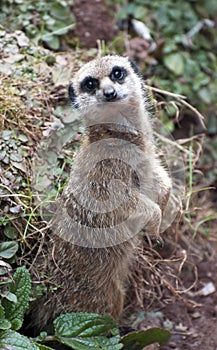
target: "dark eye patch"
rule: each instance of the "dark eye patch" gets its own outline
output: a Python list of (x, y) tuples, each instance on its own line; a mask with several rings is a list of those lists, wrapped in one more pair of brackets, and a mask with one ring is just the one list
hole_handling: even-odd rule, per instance
[(83, 92), (94, 93), (95, 91), (99, 86), (99, 81), (96, 79), (90, 76), (87, 77), (81, 82), (80, 87)]
[(130, 58), (128, 58), (129, 61), (131, 66), (134, 71), (139, 77), (139, 78), (143, 78), (142, 77), (141, 73), (137, 65), (134, 61), (135, 60), (133, 60)]
[(127, 73), (125, 69), (125, 68), (117, 66), (115, 66), (115, 68), (114, 66), (110, 75), (110, 77), (113, 82), (117, 82), (122, 83), (127, 75)]
[(74, 88), (72, 83), (70, 83), (68, 89), (68, 91), (69, 97), (71, 101), (74, 108), (78, 108), (79, 106), (77, 102), (77, 96), (76, 96)]

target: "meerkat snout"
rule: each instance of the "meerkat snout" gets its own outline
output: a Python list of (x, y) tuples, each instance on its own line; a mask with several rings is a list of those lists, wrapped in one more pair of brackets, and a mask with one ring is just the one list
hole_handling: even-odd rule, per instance
[(115, 81), (114, 83), (111, 79), (111, 77), (105, 76), (100, 82), (98, 91), (96, 91), (96, 94), (100, 101), (100, 99), (101, 99), (106, 102), (115, 101), (118, 96), (117, 90), (115, 86)]
[(104, 100), (108, 102), (116, 100), (116, 99), (118, 96), (117, 90), (115, 86), (115, 82), (112, 81), (111, 77), (105, 76), (100, 82), (100, 88), (98, 93), (99, 97), (102, 95), (103, 99)]
[(117, 93), (115, 89), (112, 85), (106, 85), (103, 89), (103, 94), (106, 100), (107, 101), (111, 101), (116, 99), (117, 95)]

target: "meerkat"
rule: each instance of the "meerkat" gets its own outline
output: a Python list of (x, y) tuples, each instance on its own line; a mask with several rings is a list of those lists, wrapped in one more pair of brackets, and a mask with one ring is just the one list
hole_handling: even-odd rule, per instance
[(44, 274), (52, 286), (41, 300), (36, 302), (33, 314), (35, 326), (43, 328), (62, 312), (93, 312), (110, 315), (118, 320), (122, 313), (131, 262), (136, 250), (142, 239), (140, 232), (144, 230), (149, 234), (158, 236), (163, 213), (167, 203), (171, 187), (171, 180), (166, 170), (162, 167), (155, 148), (151, 122), (147, 108), (146, 98), (142, 85), (143, 81), (136, 65), (126, 57), (109, 55), (101, 58), (97, 58), (83, 66), (74, 76), (69, 86), (69, 96), (73, 106), (79, 111), (85, 127), (85, 137), (75, 158), (67, 185), (64, 189), (55, 215), (53, 219), (51, 239), (47, 244), (47, 254), (42, 265)]

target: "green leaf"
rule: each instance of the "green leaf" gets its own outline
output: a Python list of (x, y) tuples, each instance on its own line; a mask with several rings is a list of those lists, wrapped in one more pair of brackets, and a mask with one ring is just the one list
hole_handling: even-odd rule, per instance
[(0, 332), (0, 349), (5, 350), (40, 350), (40, 349), (37, 344), (32, 341), (26, 337), (14, 331), (10, 330), (4, 332)]
[(121, 339), (124, 345), (124, 350), (142, 350), (144, 347), (154, 343), (159, 343), (161, 346), (166, 344), (169, 339), (171, 335), (170, 332), (159, 328), (153, 328), (143, 331), (135, 332), (128, 334)]
[(18, 136), (18, 140), (19, 140), (23, 143), (29, 142), (28, 141), (28, 137), (24, 134), (19, 134)]
[(5, 315), (7, 319), (11, 322), (13, 330), (18, 330), (22, 326), (24, 315), (29, 306), (30, 293), (31, 287), (31, 282), (30, 275), (28, 271), (25, 267), (19, 267), (15, 272), (13, 280), (10, 284), (10, 292), (16, 295), (17, 299), (16, 303), (3, 299), (2, 304), (5, 310)]
[(7, 130), (3, 130), (1, 134), (1, 138), (6, 141), (10, 139), (12, 132), (13, 131)]
[(3, 258), (9, 259), (13, 257), (16, 253), (18, 249), (18, 245), (17, 242), (13, 241), (9, 241), (11, 242), (6, 242), (0, 243), (0, 257)]
[(94, 337), (76, 338), (59, 338), (58, 340), (62, 343), (70, 347), (75, 350), (86, 350), (90, 349), (97, 350), (118, 350), (123, 348), (123, 344), (120, 344), (119, 339), (115, 337), (114, 336), (115, 340), (112, 338), (109, 339), (104, 336), (98, 336)]
[[(60, 342), (67, 345), (75, 350), (85, 350), (92, 349), (96, 350), (100, 349), (111, 350), (117, 350), (122, 349), (123, 345), (120, 342), (120, 338), (119, 331), (117, 327), (116, 323), (111, 317), (104, 315), (100, 315), (93, 313), (68, 313), (60, 316), (54, 321), (55, 335)], [(108, 339), (106, 336), (109, 333), (116, 335)]]
[[(70, 74), (70, 68), (65, 66), (60, 66), (60, 65), (56, 67), (52, 70), (52, 75), (53, 81), (56, 87), (57, 86), (62, 86), (66, 85), (66, 81), (67, 81)], [(70, 107), (71, 109), (71, 106), (59, 106), (55, 109), (61, 113), (61, 111), (66, 112), (66, 110), (69, 114), (69, 108), (66, 107)], [(64, 108), (65, 107), (67, 108)]]
[(0, 319), (0, 330), (9, 330), (11, 328), (11, 324), (10, 321), (9, 321), (5, 319)]
[(4, 229), (4, 234), (7, 238), (12, 239), (12, 240), (17, 238), (17, 232), (15, 228), (16, 227), (14, 227), (9, 223)]
[(45, 337), (47, 336), (47, 332), (43, 331), (38, 335), (40, 336), (37, 336), (37, 340), (41, 342), (43, 342)]
[(0, 319), (4, 319), (5, 317), (5, 312), (3, 307), (0, 303)]
[(15, 294), (8, 291), (1, 293), (1, 295), (2, 297), (7, 299), (8, 300), (12, 302), (17, 303), (17, 296)]
[(211, 96), (210, 92), (208, 88), (203, 87), (198, 93), (199, 96), (206, 104), (210, 104), (211, 102)]
[(134, 17), (137, 19), (144, 19), (147, 14), (147, 10), (145, 6), (136, 6), (134, 13)]
[(22, 162), (23, 159), (21, 154), (20, 154), (16, 152), (12, 153), (11, 153), (9, 157), (11, 160), (20, 163), (18, 162)]
[(8, 275), (9, 271), (13, 270), (12, 269), (10, 265), (11, 264), (9, 264), (2, 260), (0, 260), (0, 276), (5, 275), (7, 275), (7, 278), (5, 279), (0, 279), (0, 285), (7, 284), (12, 280), (10, 279), (9, 279)]
[(40, 344), (37, 343), (37, 347), (38, 346), (40, 350), (52, 350), (54, 349), (47, 346)]
[(185, 67), (184, 64), (184, 58), (182, 54), (180, 53), (171, 53), (173, 54), (166, 55), (164, 59), (164, 63), (166, 67), (176, 75), (182, 75), (184, 72)]
[(0, 303), (0, 330), (6, 330), (10, 329), (11, 325), (11, 323), (7, 320), (5, 318), (5, 313), (4, 309)]
[(50, 15), (55, 18), (60, 19), (64, 20), (63, 21), (70, 15), (68, 7), (65, 7), (61, 5), (61, 4), (57, 2), (53, 2), (51, 5), (50, 11)]
[(42, 40), (46, 43), (49, 48), (55, 50), (59, 49), (60, 45), (60, 41), (59, 37), (55, 36), (56, 35), (47, 34), (42, 37)]
[(11, 162), (10, 162), (12, 166), (16, 168), (17, 169), (21, 170), (22, 172), (26, 173), (26, 171), (27, 171), (24, 163), (20, 162), (12, 161), (11, 159)]
[(117, 327), (115, 320), (109, 316), (105, 315), (100, 315), (93, 313), (67, 313), (62, 315), (61, 315), (54, 321), (55, 333), (57, 336), (64, 337), (89, 337), (106, 335), (115, 327)]

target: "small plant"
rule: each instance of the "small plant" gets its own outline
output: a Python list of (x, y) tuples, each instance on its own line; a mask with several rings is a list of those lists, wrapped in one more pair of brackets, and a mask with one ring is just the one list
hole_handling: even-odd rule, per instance
[(63, 314), (56, 318), (54, 322), (54, 335), (49, 335), (45, 332), (41, 332), (39, 336), (33, 339), (19, 333), (19, 331), (23, 323), (25, 312), (29, 309), (29, 304), (31, 288), (31, 281), (29, 271), (24, 267), (18, 267), (13, 278), (3, 279), (0, 283), (1, 292), (0, 315), (0, 348), (10, 350), (52, 350), (53, 348), (43, 344), (49, 344), (50, 341), (62, 344), (71, 349), (78, 350), (86, 350), (90, 349), (97, 350), (117, 350), (121, 349), (128, 350), (141, 350), (148, 345), (157, 342), (161, 345), (165, 344), (171, 335), (168, 331), (157, 328), (149, 329), (145, 331), (135, 332), (121, 337), (116, 322), (109, 316), (92, 313), (71, 313)]
[[(207, 105), (216, 105), (216, 86), (215, 79), (217, 71), (217, 64), (216, 57), (213, 53), (216, 47), (216, 42), (214, 24), (214, 20), (217, 9), (216, 2), (211, 0), (198, 2), (185, 0), (180, 8), (179, 1), (164, 0), (163, 5), (161, 1), (136, 0), (131, 2), (119, 1), (121, 5), (119, 16), (120, 20), (125, 20), (130, 17), (143, 22), (148, 28), (152, 37), (156, 44), (156, 49), (147, 53), (152, 57), (146, 58), (145, 74), (150, 80), (151, 85), (158, 86), (163, 89), (187, 96), (191, 100), (196, 100), (199, 109), (203, 112), (207, 111)], [(211, 119), (216, 118), (216, 108), (211, 109)]]
[[(0, 18), (0, 22), (7, 25), (9, 24), (11, 30), (15, 30), (19, 29), (24, 31), (29, 38), (34, 38), (35, 42), (42, 40), (50, 48), (56, 50), (60, 48), (60, 37), (68, 32), (74, 25), (75, 19), (70, 9), (73, 2), (72, 0), (67, 0), (63, 1), (59, 0), (46, 1), (44, 0), (40, 1), (34, 0), (27, 1), (23, 0), (2, 0), (0, 6), (1, 11)], [(15, 17), (17, 21), (13, 21)]]

